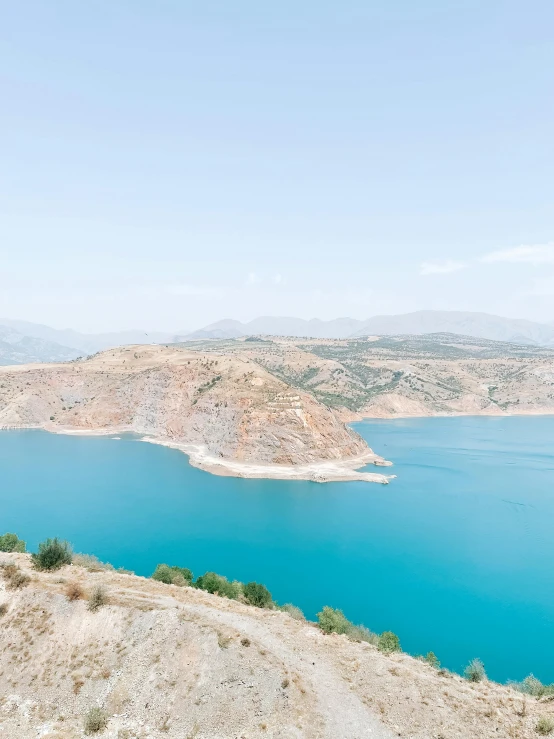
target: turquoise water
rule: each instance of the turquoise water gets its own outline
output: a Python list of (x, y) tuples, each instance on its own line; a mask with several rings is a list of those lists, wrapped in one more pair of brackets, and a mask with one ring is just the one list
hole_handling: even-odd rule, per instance
[(41, 538), (57, 535), (69, 539), (75, 548), (148, 576), (159, 561), (188, 566), (197, 574), (212, 569), (233, 578), (265, 582), (280, 602), (293, 601), (311, 617), (325, 604), (342, 608), (348, 617), (375, 630), (391, 629), (399, 634), (404, 648), (414, 654), (434, 650), (445, 666), (459, 671), (475, 655), (483, 659), (490, 676), (497, 680), (520, 679), (531, 671), (544, 681), (554, 681), (554, 417), (518, 418), (448, 418), (364, 422), (355, 426), (376, 451), (394, 461), (397, 479), (387, 486), (357, 482), (328, 484), (219, 478), (190, 467), (183, 453), (124, 437), (118, 441), (107, 438), (59, 436), (37, 431), (0, 432), (0, 530), (16, 531), (33, 549)]

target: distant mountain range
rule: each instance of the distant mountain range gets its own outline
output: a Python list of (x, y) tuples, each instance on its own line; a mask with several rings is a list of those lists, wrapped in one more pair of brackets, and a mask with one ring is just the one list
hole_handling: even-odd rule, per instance
[(366, 320), (343, 318), (326, 321), (315, 319), (307, 320), (291, 317), (260, 317), (246, 323), (230, 319), (219, 321), (191, 333), (147, 332), (142, 329), (99, 334), (84, 334), (71, 329), (59, 330), (45, 325), (10, 319), (0, 319), (0, 364), (11, 364), (66, 361), (107, 349), (130, 344), (164, 344), (191, 340), (230, 339), (254, 335), (344, 339), (378, 335), (412, 335), (448, 333), (498, 341), (541, 346), (554, 346), (554, 325), (518, 319), (510, 319), (483, 313), (447, 311), (419, 311), (407, 314), (376, 316)]
[(327, 321), (316, 319), (309, 320), (283, 317), (261, 317), (247, 323), (227, 319), (209, 325), (180, 338), (180, 340), (219, 339), (228, 339), (251, 335), (263, 335), (345, 339), (373, 335), (415, 335), (431, 333), (450, 333), (492, 340), (550, 346), (554, 344), (554, 326), (521, 319), (509, 319), (484, 313), (448, 311), (418, 311), (409, 314), (376, 316), (366, 320), (343, 318)]
[(39, 362), (51, 362), (66, 361), (77, 358), (81, 353), (75, 349), (42, 339), (22, 334), (9, 327), (0, 325), (0, 365), (6, 365)]
[[(71, 329), (58, 330), (45, 325), (18, 320), (0, 318), (0, 341), (5, 341), (2, 335), (8, 335), (10, 330), (13, 337), (24, 337), (44, 342), (42, 350), (39, 342), (30, 347), (30, 355), (23, 361), (60, 361), (94, 353), (110, 348), (132, 344), (155, 344), (170, 343), (175, 340), (175, 333), (147, 332), (143, 330), (132, 330), (117, 332), (97, 334), (87, 334), (78, 332)], [(8, 364), (14, 362), (4, 361), (5, 351), (0, 346), (0, 364)], [(23, 355), (23, 346), (19, 340), (20, 347)]]

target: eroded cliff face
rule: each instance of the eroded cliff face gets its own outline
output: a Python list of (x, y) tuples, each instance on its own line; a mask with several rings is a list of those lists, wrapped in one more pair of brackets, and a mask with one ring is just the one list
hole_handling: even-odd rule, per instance
[(338, 413), (317, 401), (311, 394), (291, 387), (250, 359), (155, 346), (136, 346), (107, 351), (84, 361), (47, 365), (31, 365), (0, 368), (0, 427), (22, 426), (74, 431), (129, 430), (180, 445), (198, 445), (215, 458), (270, 465), (303, 465), (328, 460), (344, 460), (371, 454), (363, 439), (343, 424)]

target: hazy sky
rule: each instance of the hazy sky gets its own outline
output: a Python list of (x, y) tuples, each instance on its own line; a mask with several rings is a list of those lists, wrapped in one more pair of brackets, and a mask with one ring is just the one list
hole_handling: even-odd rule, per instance
[(182, 330), (228, 316), (244, 320), (263, 314), (329, 318), (347, 315), (360, 318), (423, 308), (477, 310), (540, 320), (554, 320), (554, 2), (530, 0), (339, 0), (220, 1), (154, 0), (38, 1), (1, 2), (0, 57), (0, 315), (91, 331), (137, 327)]

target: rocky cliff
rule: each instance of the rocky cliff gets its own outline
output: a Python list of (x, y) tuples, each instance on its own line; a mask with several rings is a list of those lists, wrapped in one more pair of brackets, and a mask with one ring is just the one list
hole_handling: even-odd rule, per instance
[(318, 401), (311, 393), (293, 388), (251, 359), (214, 353), (201, 353), (184, 349), (153, 346), (135, 346), (106, 351), (86, 360), (61, 364), (0, 367), (0, 426), (5, 427), (39, 427), (54, 431), (75, 432), (112, 432), (131, 431), (149, 436), (152, 440), (181, 448), (190, 454), (192, 463), (214, 472), (244, 476), (299, 477), (318, 480), (358, 478), (386, 482), (385, 475), (353, 472), (368, 462), (383, 463), (357, 434), (344, 425), (337, 412)]

